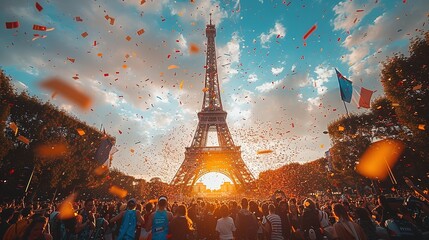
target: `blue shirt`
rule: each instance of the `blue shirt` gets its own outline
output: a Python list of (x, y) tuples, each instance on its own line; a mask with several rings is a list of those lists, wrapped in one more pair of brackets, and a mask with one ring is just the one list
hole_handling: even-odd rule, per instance
[(152, 240), (165, 240), (167, 239), (168, 229), (168, 224), (169, 224), (168, 220), (167, 211), (165, 210), (161, 211), (159, 210), (155, 212), (152, 223)]

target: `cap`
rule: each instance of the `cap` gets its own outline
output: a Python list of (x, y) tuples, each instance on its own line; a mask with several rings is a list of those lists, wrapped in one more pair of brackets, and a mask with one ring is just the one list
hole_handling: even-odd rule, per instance
[(128, 200), (128, 203), (133, 202), (135, 205), (136, 203), (136, 199), (132, 198)]

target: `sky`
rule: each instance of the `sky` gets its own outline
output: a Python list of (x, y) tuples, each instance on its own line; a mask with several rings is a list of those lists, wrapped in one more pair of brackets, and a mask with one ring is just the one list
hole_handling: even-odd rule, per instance
[[(356, 107), (361, 87), (375, 91), (373, 98), (384, 95), (380, 80), (381, 63), (398, 51), (407, 55), (409, 40), (429, 29), (427, 0), (355, 0), (333, 1), (288, 0), (284, 1), (264, 0), (185, 0), (181, 1), (151, 0), (97, 0), (39, 0), (42, 10), (38, 11), (33, 0), (1, 0), (0, 5), (0, 17), (3, 26), (0, 30), (0, 68), (12, 78), (16, 89), (50, 102), (90, 125), (99, 128), (104, 127), (107, 132), (116, 138), (116, 147), (119, 151), (113, 155), (112, 166), (127, 174), (146, 179), (158, 177), (167, 182), (171, 180), (184, 159), (185, 147), (190, 146), (198, 122), (197, 112), (201, 110), (204, 84), (206, 38), (205, 27), (211, 14), (217, 29), (216, 43), (219, 77), (224, 110), (228, 112), (227, 120), (234, 142), (241, 147), (243, 159), (256, 178), (261, 171), (277, 168), (292, 161), (302, 163), (321, 158), (332, 144), (326, 132), (328, 124), (346, 113), (340, 97), (335, 68), (352, 81), (355, 92), (351, 103), (346, 104), (351, 113), (363, 113), (368, 110)], [(38, 86), (43, 80), (55, 76), (60, 78), (90, 95), (93, 100), (90, 110), (83, 110), (60, 96), (52, 98), (52, 93)], [(6, 29), (4, 22), (20, 21), (20, 28)], [(45, 26), (52, 31), (34, 31), (33, 24)], [(317, 29), (304, 41), (303, 36), (315, 25)], [(271, 149), (273, 153), (257, 155), (257, 150)], [(199, 47), (199, 53), (190, 52), (190, 44)], [(105, 15), (115, 19), (112, 25)], [(139, 29), (144, 29), (143, 35), (136, 34)], [(44, 36), (36, 39), (33, 34)]]

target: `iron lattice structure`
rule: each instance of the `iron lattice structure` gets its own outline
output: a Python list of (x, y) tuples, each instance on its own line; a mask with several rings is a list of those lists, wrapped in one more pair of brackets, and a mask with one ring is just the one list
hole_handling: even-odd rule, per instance
[[(216, 30), (210, 19), (210, 24), (206, 25), (207, 48), (205, 82), (204, 95), (202, 109), (198, 114), (199, 123), (190, 147), (186, 147), (185, 158), (182, 164), (171, 182), (171, 185), (180, 187), (185, 191), (190, 191), (192, 187), (200, 177), (209, 172), (218, 172), (223, 174), (231, 179), (237, 190), (242, 191), (253, 188), (254, 178), (241, 157), (241, 153), (240, 146), (235, 145), (226, 122), (227, 112), (223, 110), (218, 79), (215, 42)], [(216, 132), (217, 138), (218, 146), (207, 146), (209, 134), (209, 132)]]

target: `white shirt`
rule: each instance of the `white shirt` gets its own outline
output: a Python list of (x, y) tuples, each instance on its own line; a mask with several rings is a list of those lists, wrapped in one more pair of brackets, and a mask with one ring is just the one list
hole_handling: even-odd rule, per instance
[(220, 233), (220, 240), (229, 240), (233, 239), (233, 233), (236, 229), (235, 225), (232, 218), (230, 217), (223, 217), (217, 220), (216, 228), (216, 231)]

